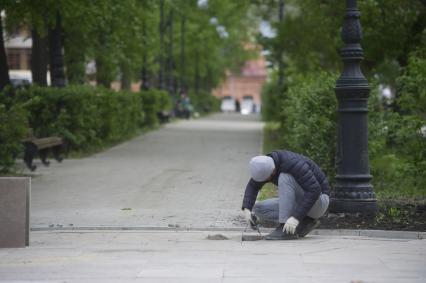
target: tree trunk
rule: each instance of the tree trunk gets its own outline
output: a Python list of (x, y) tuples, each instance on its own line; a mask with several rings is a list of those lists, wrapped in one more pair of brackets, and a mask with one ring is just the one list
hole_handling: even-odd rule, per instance
[(181, 69), (180, 76), (180, 85), (179, 87), (180, 91), (186, 91), (185, 71), (185, 28), (186, 18), (184, 17), (182, 17), (181, 22), (181, 38), (180, 57), (180, 71)]
[(96, 63), (96, 81), (98, 86), (102, 86), (106, 88), (111, 88), (111, 84), (113, 79), (111, 77), (111, 73), (103, 59), (102, 56), (98, 56), (95, 61)]
[(129, 65), (125, 63), (121, 65), (121, 90), (130, 90), (131, 88), (131, 69)]
[(59, 10), (57, 10), (56, 15), (56, 20), (55, 27), (49, 29), (49, 44), (50, 66), (50, 70), (51, 86), (56, 87), (64, 87), (66, 84), (65, 74), (64, 67), (64, 63), (63, 48), (61, 36), (62, 36), (61, 20), (61, 16)]
[(169, 14), (168, 25), (169, 30), (168, 31), (169, 38), (167, 39), (169, 40), (168, 45), (168, 49), (167, 68), (167, 85), (168, 91), (170, 95), (174, 95), (174, 70), (173, 49), (173, 9), (171, 9)]
[(31, 67), (32, 77), (33, 83), (42, 86), (47, 86), (47, 77), (48, 61), (47, 40), (47, 36), (41, 37), (36, 28), (31, 31), (32, 35), (32, 42), (33, 42), (31, 54)]
[(6, 85), (10, 85), (9, 70), (5, 48), (4, 44), (3, 31), (3, 27), (1, 17), (0, 19), (0, 92)]
[(146, 25), (146, 20), (144, 17), (143, 22), (142, 30), (143, 40), (143, 58), (141, 74), (141, 81), (140, 90), (147, 90), (149, 89), (149, 85), (147, 73), (147, 48), (148, 50), (147, 43)]

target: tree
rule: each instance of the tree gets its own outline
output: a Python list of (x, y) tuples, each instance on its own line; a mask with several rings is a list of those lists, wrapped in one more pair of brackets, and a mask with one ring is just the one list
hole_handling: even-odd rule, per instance
[[(0, 19), (0, 92), (5, 87), (10, 84), (10, 80), (8, 70), (9, 72), (9, 68), (8, 66), (6, 53), (4, 45), (3, 29), (3, 25), (1, 17)], [(0, 6), (0, 11), (2, 10)]]

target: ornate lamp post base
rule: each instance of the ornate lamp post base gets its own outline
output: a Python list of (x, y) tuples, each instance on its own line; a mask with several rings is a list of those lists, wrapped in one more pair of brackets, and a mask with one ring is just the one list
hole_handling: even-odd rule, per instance
[(336, 213), (344, 212), (349, 213), (361, 213), (367, 215), (375, 215), (377, 212), (377, 203), (374, 191), (370, 183), (372, 176), (368, 174), (364, 175), (340, 175), (336, 176), (336, 180), (334, 192), (332, 196), (329, 211)]
[(332, 213), (349, 213), (353, 214), (357, 213), (361, 213), (364, 215), (368, 215), (375, 216), (377, 213), (377, 204), (376, 200), (369, 200), (371, 201), (363, 200), (358, 200), (360, 201), (349, 199), (333, 199), (332, 197), (329, 209)]

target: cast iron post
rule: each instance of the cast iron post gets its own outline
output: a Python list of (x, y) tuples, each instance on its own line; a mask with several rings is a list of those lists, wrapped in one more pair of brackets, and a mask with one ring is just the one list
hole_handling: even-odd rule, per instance
[(376, 197), (370, 182), (372, 178), (369, 168), (368, 147), (368, 107), (369, 85), (360, 68), (360, 63), (363, 58), (363, 50), (360, 44), (361, 36), (360, 15), (356, 0), (346, 0), (346, 11), (341, 36), (345, 44), (341, 51), (341, 56), (344, 66), (340, 77), (336, 83), (335, 91), (338, 101), (338, 129), (336, 163), (337, 167), (337, 173), (330, 208), (331, 212), (359, 213), (373, 216), (377, 210)]
[(180, 85), (179, 87), (180, 91), (184, 91), (186, 90), (185, 73), (185, 27), (186, 19), (184, 15), (181, 19), (181, 35), (180, 58)]
[[(283, 56), (283, 52), (281, 49), (278, 54), (278, 82), (279, 90), (281, 91), (283, 90), (284, 80), (284, 71)], [(279, 20), (280, 24), (282, 24), (284, 17), (284, 0), (279, 0)]]
[(194, 84), (195, 93), (198, 97), (200, 90), (200, 58), (199, 49), (197, 46), (195, 56), (195, 77)]
[(174, 14), (173, 9), (170, 9), (168, 23), (169, 30), (168, 31), (169, 38), (168, 47), (167, 69), (167, 85), (168, 91), (170, 95), (174, 95), (174, 70), (173, 49), (173, 18)]
[(142, 82), (140, 86), (140, 90), (148, 90), (149, 88), (149, 86), (147, 74), (147, 51), (148, 47), (147, 46), (147, 42), (146, 37), (147, 39), (146, 30), (146, 21), (144, 17), (142, 29), (143, 43), (143, 59), (141, 76), (141, 80)]
[(159, 50), (159, 65), (158, 84), (158, 88), (160, 89), (164, 89), (164, 84), (163, 69), (164, 65), (163, 56), (164, 36), (164, 0), (160, 0), (160, 16), (159, 31), (160, 35)]

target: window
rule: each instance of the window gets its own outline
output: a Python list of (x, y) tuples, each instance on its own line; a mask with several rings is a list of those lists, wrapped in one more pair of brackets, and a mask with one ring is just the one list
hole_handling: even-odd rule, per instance
[(12, 49), (7, 49), (7, 58), (9, 69), (14, 70), (23, 70), (27, 69), (27, 70), (31, 69), (31, 49), (23, 48), (10, 48)]
[(18, 70), (22, 69), (21, 68), (21, 66), (20, 55), (21, 53), (19, 49), (8, 49), (7, 52), (7, 58), (9, 69)]
[(26, 66), (24, 68), (29, 70), (30, 68), (31, 70), (31, 49), (23, 49), (23, 54), (25, 57)]

